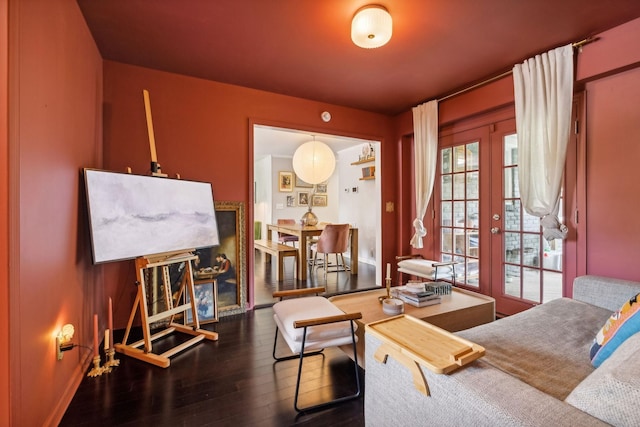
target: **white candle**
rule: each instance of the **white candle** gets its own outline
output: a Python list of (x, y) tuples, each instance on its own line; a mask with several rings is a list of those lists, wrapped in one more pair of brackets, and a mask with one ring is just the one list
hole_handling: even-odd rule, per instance
[(389, 279), (391, 278), (390, 273), (390, 263), (387, 263), (386, 278)]
[(107, 329), (105, 331), (104, 345), (104, 349), (105, 351), (109, 349), (109, 345), (110, 341), (109, 339), (110, 335), (110, 331), (111, 330)]

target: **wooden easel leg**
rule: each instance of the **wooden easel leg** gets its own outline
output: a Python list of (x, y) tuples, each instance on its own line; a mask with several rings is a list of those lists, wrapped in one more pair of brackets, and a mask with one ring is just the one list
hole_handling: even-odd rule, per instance
[[(195, 294), (191, 261), (196, 257), (192, 255), (183, 255), (178, 258), (174, 257), (157, 262), (142, 258), (136, 259), (136, 263), (138, 283), (138, 292), (129, 319), (123, 342), (114, 346), (117, 351), (154, 365), (165, 368), (170, 365), (170, 357), (188, 348), (205, 339), (214, 341), (218, 339), (218, 333), (201, 329), (198, 316)], [(165, 311), (149, 316), (145, 277), (144, 270), (150, 267), (161, 267), (166, 305)], [(169, 271), (167, 265), (185, 261), (185, 271), (178, 295), (178, 303), (183, 292), (187, 291), (190, 298), (190, 303), (174, 305), (171, 290)], [(189, 334), (194, 337), (160, 354), (152, 354), (152, 341), (167, 336), (175, 331)], [(143, 339), (131, 344), (127, 343), (135, 315), (138, 308), (140, 311)], [(193, 326), (187, 326), (173, 322), (173, 317), (178, 313), (183, 313), (190, 308), (193, 314)], [(170, 319), (168, 328), (151, 335), (150, 322), (166, 319)]]
[(146, 283), (144, 275), (144, 267), (138, 267), (137, 270), (140, 296), (139, 301), (140, 312), (141, 318), (141, 325), (143, 329), (144, 351), (148, 353), (152, 351), (152, 345), (150, 337), (151, 335), (149, 323), (148, 318), (149, 317), (148, 312), (147, 300), (146, 287)]

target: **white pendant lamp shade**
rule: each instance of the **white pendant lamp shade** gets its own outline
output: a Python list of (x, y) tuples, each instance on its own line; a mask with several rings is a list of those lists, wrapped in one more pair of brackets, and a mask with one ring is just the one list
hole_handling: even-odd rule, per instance
[(293, 168), (297, 176), (309, 184), (317, 184), (326, 181), (332, 174), (335, 168), (335, 156), (332, 150), (325, 144), (319, 141), (314, 140), (303, 144), (295, 151), (293, 158)]
[(352, 41), (358, 46), (364, 48), (376, 48), (385, 45), (390, 39), (392, 35), (392, 18), (388, 11), (383, 7), (379, 5), (369, 5), (360, 9), (355, 15), (352, 21), (351, 34)]

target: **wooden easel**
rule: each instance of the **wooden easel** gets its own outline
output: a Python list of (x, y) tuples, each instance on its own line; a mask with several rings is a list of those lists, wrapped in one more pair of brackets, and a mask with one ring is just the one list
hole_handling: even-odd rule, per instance
[[(122, 343), (114, 345), (116, 351), (166, 369), (170, 364), (170, 357), (198, 343), (204, 339), (214, 341), (218, 340), (218, 333), (200, 329), (195, 297), (192, 269), (192, 261), (198, 257), (192, 251), (187, 252), (159, 254), (151, 256), (139, 257), (135, 260), (138, 290)], [(160, 267), (162, 272), (162, 286), (167, 310), (149, 316), (148, 307), (148, 300), (144, 270), (152, 267)], [(184, 278), (181, 283), (179, 293), (188, 292), (189, 302), (174, 307), (168, 265), (185, 262)], [(166, 336), (176, 331), (184, 333), (194, 337), (160, 354), (152, 353), (152, 341)], [(138, 309), (140, 313), (143, 333), (143, 339), (133, 343), (127, 344), (133, 322)], [(175, 314), (182, 313), (184, 319), (189, 309), (192, 313), (193, 323), (189, 326), (173, 322)], [(151, 335), (151, 323), (170, 318), (168, 326), (164, 329)]]

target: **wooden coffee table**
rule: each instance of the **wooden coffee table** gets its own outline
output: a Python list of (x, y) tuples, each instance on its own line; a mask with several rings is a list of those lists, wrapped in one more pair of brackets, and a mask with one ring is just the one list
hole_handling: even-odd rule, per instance
[[(423, 307), (415, 307), (404, 303), (404, 313), (425, 321), (450, 332), (454, 332), (491, 322), (495, 320), (495, 300), (487, 296), (455, 287), (450, 295), (444, 295), (440, 304)], [(359, 292), (334, 296), (328, 299), (345, 312), (362, 312), (362, 318), (357, 320), (358, 326), (357, 332), (358, 340), (357, 348), (359, 365), (364, 368), (365, 363), (364, 354), (364, 325), (376, 321), (391, 317), (383, 312), (382, 305), (379, 301), (378, 297), (386, 295), (386, 288), (376, 289), (377, 290)], [(344, 351), (353, 354), (345, 346)]]

